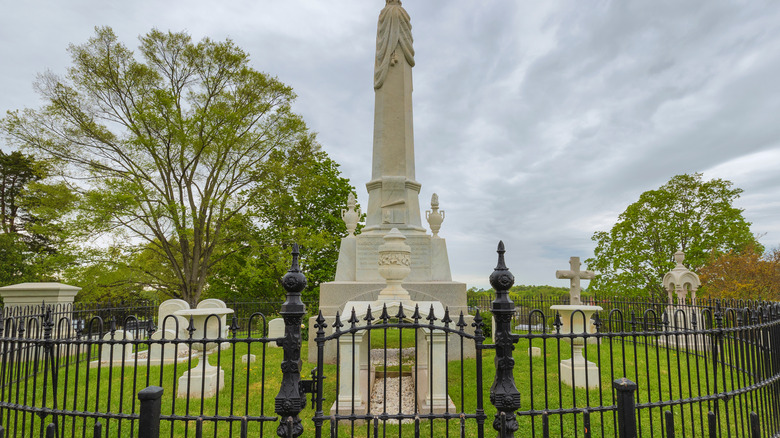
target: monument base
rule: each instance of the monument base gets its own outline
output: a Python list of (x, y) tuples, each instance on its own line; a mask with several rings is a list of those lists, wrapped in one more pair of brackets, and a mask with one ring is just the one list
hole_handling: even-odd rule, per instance
[[(333, 403), (330, 411), (330, 415), (341, 415), (339, 416), (357, 415), (359, 416), (366, 415), (367, 411), (367, 406), (365, 402), (355, 403), (354, 410), (350, 403), (350, 400), (339, 400), (338, 409), (337, 408), (337, 403)], [(359, 420), (354, 423), (357, 425), (365, 423)]]
[[(339, 281), (335, 282), (322, 283), (320, 287), (320, 309), (327, 323), (326, 335), (332, 335), (336, 312), (342, 312), (348, 301), (376, 302), (379, 297), (379, 292), (387, 286), (384, 282), (368, 282)], [(462, 311), (467, 326), (464, 331), (474, 334), (473, 316), (468, 314), (466, 295), (466, 284), (457, 282), (430, 281), (432, 282), (406, 282), (401, 285), (407, 290), (412, 302), (440, 302), (444, 307), (449, 309), (451, 318), (456, 322)], [(316, 315), (308, 320), (308, 362), (317, 363), (317, 345), (315, 341), (317, 330), (314, 326), (316, 319)], [(460, 360), (460, 338), (456, 335), (450, 335), (449, 360)], [(334, 364), (336, 355), (336, 341), (330, 341), (325, 344), (325, 363)], [(466, 340), (464, 344), (463, 354), (465, 358), (474, 358), (476, 354), (473, 342)], [(437, 318), (444, 317), (436, 313)]]
[(594, 389), (599, 388), (600, 384), (599, 379), (599, 371), (596, 364), (585, 360), (581, 358), (576, 358), (579, 360), (571, 359), (562, 360), (559, 367), (560, 371), (560, 375), (562, 383), (575, 387), (581, 388)]
[(426, 414), (433, 413), (433, 414), (454, 413), (458, 412), (458, 410), (451, 398), (447, 397), (446, 400), (442, 399), (434, 399), (431, 405), (430, 400), (426, 400), (418, 401), (420, 408), (420, 413)]
[[(201, 363), (196, 367), (184, 373), (178, 380), (178, 388), (177, 397), (182, 398), (186, 397), (195, 398), (208, 398), (213, 396), (224, 387), (224, 370), (216, 366), (207, 366), (205, 370)], [(208, 360), (201, 357), (201, 361)]]

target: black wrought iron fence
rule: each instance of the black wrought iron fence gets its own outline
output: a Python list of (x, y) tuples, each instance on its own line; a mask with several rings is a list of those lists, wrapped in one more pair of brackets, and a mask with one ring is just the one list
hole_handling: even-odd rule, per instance
[[(356, 310), (329, 327), (321, 317), (317, 322), (318, 362), (306, 364), (301, 357), (302, 340), (300, 324), (307, 310), (299, 295), (305, 280), (294, 265), (284, 283), (289, 298), (277, 309), (285, 324), (284, 336), (270, 340), (264, 333), (269, 319), (260, 313), (230, 315), (224, 320), (217, 314), (192, 315), (183, 336), (141, 335), (125, 328), (141, 321), (129, 310), (87, 319), (82, 327), (73, 327), (73, 309), (41, 306), (42, 312), (3, 312), (0, 338), (0, 437), (116, 437), (379, 436), (471, 436), (650, 437), (755, 437), (780, 435), (780, 305), (766, 302), (709, 302), (701, 305), (629, 304), (591, 313), (578, 309), (567, 315), (547, 309), (521, 310), (526, 327), (517, 329), (517, 306), (507, 296), (513, 278), (501, 260), (490, 280), (497, 292), (488, 313), (496, 318), (494, 343), (483, 337), (489, 314), (451, 315), (445, 309), (412, 307), (397, 303)], [(335, 364), (327, 364), (322, 345), (337, 342)], [(175, 318), (154, 327), (164, 331)]]

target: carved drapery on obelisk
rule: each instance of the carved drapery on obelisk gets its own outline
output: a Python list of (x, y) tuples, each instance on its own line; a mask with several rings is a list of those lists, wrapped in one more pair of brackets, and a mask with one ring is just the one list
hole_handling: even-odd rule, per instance
[(374, 80), (375, 96), (375, 113), (373, 146), (372, 179), (367, 185), (369, 196), (365, 232), (379, 229), (388, 231), (392, 229), (425, 231), (421, 223), (419, 203), (420, 184), (415, 180), (414, 147), (412, 113), (412, 68), (414, 64), (414, 53), (410, 17), (398, 0), (387, 0), (378, 22)]
[(381, 11), (378, 23), (376, 58), (375, 64), (374, 85), (375, 90), (382, 87), (391, 66), (395, 66), (399, 61), (399, 56), (403, 56), (408, 64), (413, 67), (415, 65), (414, 58), (413, 40), (411, 32), (410, 16), (403, 8), (399, 0), (387, 0), (385, 8)]

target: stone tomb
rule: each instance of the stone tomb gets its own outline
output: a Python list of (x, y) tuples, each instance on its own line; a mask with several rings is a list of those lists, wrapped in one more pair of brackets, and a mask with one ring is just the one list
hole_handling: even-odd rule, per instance
[[(158, 329), (151, 335), (151, 340), (189, 340), (189, 333), (187, 329), (189, 325), (189, 319), (176, 312), (192, 310), (186, 301), (178, 299), (169, 299), (160, 304), (158, 311)], [(172, 342), (161, 344), (157, 343), (150, 346), (148, 364), (155, 365), (187, 361), (189, 356), (189, 346), (185, 343)], [(214, 337), (228, 337), (229, 332), (226, 315), (233, 311), (225, 312), (227, 306), (223, 301), (216, 299), (206, 299), (197, 304), (197, 309), (210, 313), (215, 313), (219, 314), (219, 319), (210, 318), (209, 325), (219, 325), (219, 333), (214, 333)], [(224, 349), (230, 347), (230, 342), (224, 342), (219, 346)], [(147, 365), (147, 360), (139, 360), (139, 364)], [(198, 328), (196, 325), (196, 334)]]
[[(447, 367), (446, 346), (447, 333), (421, 328), (416, 331), (417, 355), (418, 363), (412, 365), (412, 380), (421, 383), (414, 390), (420, 412), (442, 413), (446, 411), (456, 412), (456, 408), (447, 392), (446, 371)], [(367, 401), (370, 396), (369, 389), (374, 386), (376, 371), (371, 364), (369, 339), (365, 331), (357, 331), (352, 342), (352, 335), (344, 335), (339, 342), (339, 386), (337, 400), (331, 408), (331, 414), (350, 414), (363, 415), (367, 413)], [(358, 319), (362, 321), (368, 312), (370, 306), (372, 316), (377, 320), (382, 313), (383, 305), (387, 305), (387, 314), (396, 315), (402, 306), (406, 315), (412, 315), (415, 310), (415, 305), (408, 301), (395, 302), (377, 301), (372, 303), (366, 302), (349, 302), (345, 307), (344, 315), (340, 316), (341, 323), (348, 328), (353, 309)], [(432, 310), (437, 318), (444, 316), (444, 308), (440, 302), (417, 302), (423, 321)], [(372, 335), (382, 333), (376, 330)], [(459, 343), (451, 342), (450, 347)]]

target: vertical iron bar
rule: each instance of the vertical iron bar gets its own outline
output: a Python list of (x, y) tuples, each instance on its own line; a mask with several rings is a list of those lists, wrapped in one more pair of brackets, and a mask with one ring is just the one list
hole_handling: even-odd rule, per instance
[(323, 401), (323, 393), (324, 379), (323, 375), (324, 359), (325, 328), (327, 328), (326, 321), (320, 310), (314, 326), (317, 329), (315, 341), (317, 344), (317, 367), (315, 375), (315, 383), (317, 390), (316, 398), (315, 421), (315, 438), (321, 438), (322, 435), (323, 411), (322, 403)]
[(484, 436), (484, 423), (486, 419), (486, 416), (484, 412), (484, 402), (482, 382), (483, 382), (483, 361), (482, 352), (484, 337), (482, 327), (482, 318), (479, 309), (474, 318), (473, 324), (475, 336), (476, 364), (476, 380), (477, 384), (476, 393), (477, 404), (476, 409), (476, 419), (477, 423), (478, 437), (481, 438)]
[(584, 438), (591, 438), (591, 429), (590, 412), (586, 409), (587, 410), (583, 410), (583, 422), (584, 434)]

